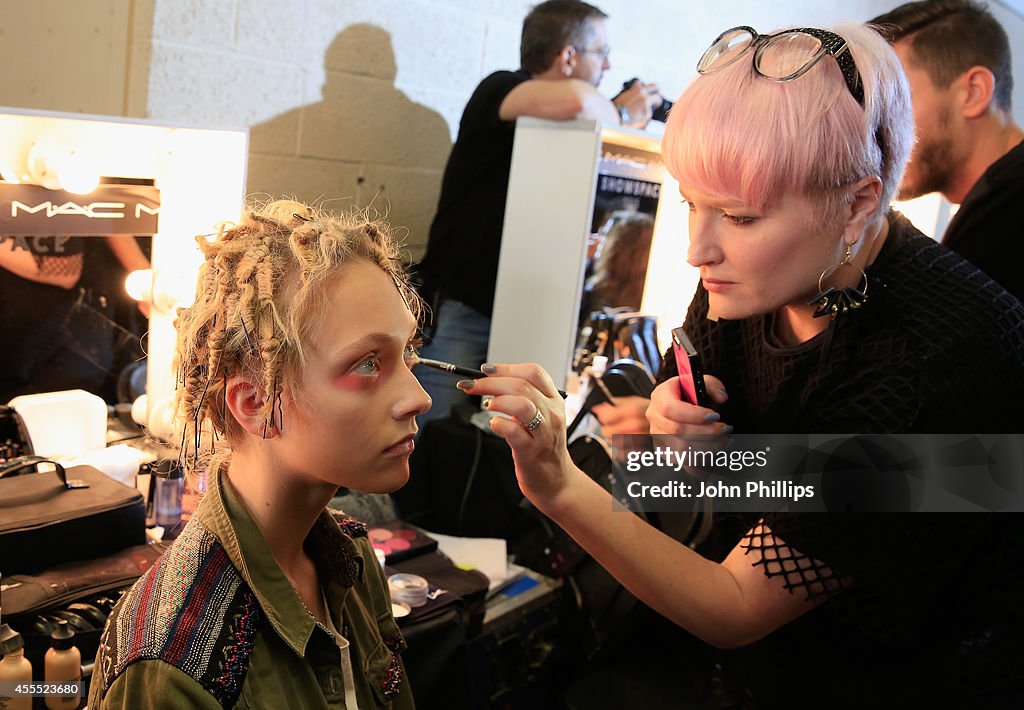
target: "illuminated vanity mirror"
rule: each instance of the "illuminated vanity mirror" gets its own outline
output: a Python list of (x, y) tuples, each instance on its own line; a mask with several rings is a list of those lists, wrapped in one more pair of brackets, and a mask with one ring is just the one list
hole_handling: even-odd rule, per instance
[(107, 402), (130, 401), (144, 389), (148, 395), (147, 421), (157, 435), (167, 434), (173, 390), (174, 309), (190, 302), (201, 257), (194, 236), (210, 232), (218, 222), (238, 219), (244, 193), (248, 131), (181, 127), (125, 119), (0, 108), (0, 294), (0, 403), (22, 394), (80, 388), (101, 395)]
[(599, 354), (613, 361), (624, 357), (636, 360), (652, 371), (657, 367), (659, 348), (656, 336), (656, 316), (641, 312), (662, 187), (663, 167), (658, 153), (603, 141), (597, 167), (596, 184), (580, 301), (577, 340), (572, 369), (579, 372), (592, 361), (592, 355)]

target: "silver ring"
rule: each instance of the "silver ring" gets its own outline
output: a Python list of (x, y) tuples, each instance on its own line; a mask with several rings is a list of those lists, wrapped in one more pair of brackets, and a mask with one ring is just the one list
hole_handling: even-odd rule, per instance
[(543, 415), (539, 408), (538, 408), (535, 416), (529, 423), (525, 425), (525, 429), (531, 432), (535, 430), (540, 426), (544, 419)]

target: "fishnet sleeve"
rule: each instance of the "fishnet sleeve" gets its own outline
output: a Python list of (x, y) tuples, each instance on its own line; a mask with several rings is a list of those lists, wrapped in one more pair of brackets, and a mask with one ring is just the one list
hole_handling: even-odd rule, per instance
[[(989, 559), (984, 540), (994, 538), (987, 532), (992, 516), (972, 515), (955, 517), (937, 514), (775, 513), (769, 513), (748, 531), (740, 543), (749, 554), (756, 552), (763, 559), (756, 563), (769, 577), (784, 576), (787, 589), (817, 603), (827, 600), (835, 615), (853, 619), (860, 628), (888, 637), (910, 637), (938, 618), (949, 624), (948, 603), (959, 595), (952, 589), (977, 585), (985, 575), (995, 573), (998, 565), (980, 560)], [(832, 600), (841, 591), (847, 592)]]
[(81, 275), (83, 266), (83, 255), (79, 253), (65, 256), (55, 256), (34, 254), (33, 257), (36, 263), (38, 275), (42, 277), (55, 277), (72, 276), (77, 278)]
[(745, 534), (740, 543), (746, 554), (754, 558), (753, 566), (761, 568), (767, 577), (783, 577), (784, 588), (792, 594), (804, 594), (804, 599), (817, 605), (838, 593), (851, 584), (852, 580), (843, 576), (826, 562), (802, 551), (795, 546), (791, 545), (772, 528), (768, 521), (762, 518)]

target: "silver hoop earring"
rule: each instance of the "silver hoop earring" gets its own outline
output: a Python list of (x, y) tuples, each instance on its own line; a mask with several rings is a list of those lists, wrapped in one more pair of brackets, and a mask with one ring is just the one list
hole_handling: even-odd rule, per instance
[[(814, 318), (829, 315), (833, 320), (849, 311), (860, 308), (868, 299), (868, 279), (864, 270), (851, 262), (852, 249), (848, 244), (842, 261), (829, 267), (823, 271), (818, 280), (819, 291), (807, 304), (818, 306), (813, 314)], [(825, 280), (845, 268), (857, 270), (859, 276), (857, 285), (838, 288), (831, 286), (825, 286)]]
[[(852, 248), (847, 244), (843, 261), (824, 270), (818, 280), (819, 292), (807, 304), (817, 306), (813, 314), (815, 318), (830, 315), (830, 320), (819, 355), (819, 362), (824, 363), (830, 358), (833, 340), (838, 327), (840, 317), (853, 310), (859, 309), (868, 299), (868, 279), (864, 270), (851, 262)], [(854, 269), (858, 272), (859, 278), (856, 286), (847, 286), (838, 289), (832, 286), (825, 286), (825, 281), (843, 268)]]

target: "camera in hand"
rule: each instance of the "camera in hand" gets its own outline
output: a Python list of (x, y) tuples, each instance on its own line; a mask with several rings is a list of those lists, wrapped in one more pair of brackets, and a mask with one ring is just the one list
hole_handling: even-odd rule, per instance
[[(651, 120), (662, 122), (667, 121), (668, 113), (672, 107), (674, 102), (670, 101), (666, 98), (663, 98), (661, 105), (653, 109)], [(623, 83), (622, 92), (627, 90), (636, 82), (640, 80), (635, 77)]]

